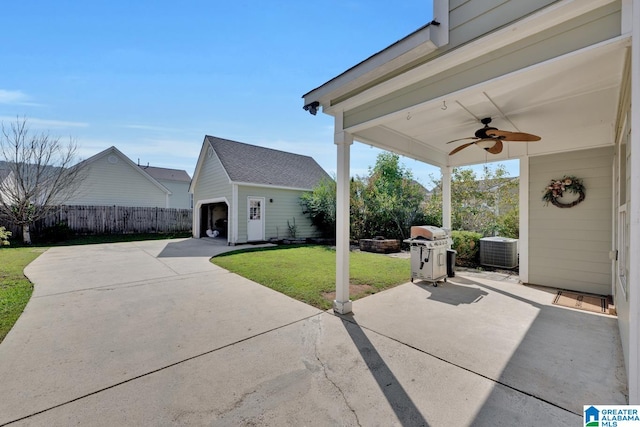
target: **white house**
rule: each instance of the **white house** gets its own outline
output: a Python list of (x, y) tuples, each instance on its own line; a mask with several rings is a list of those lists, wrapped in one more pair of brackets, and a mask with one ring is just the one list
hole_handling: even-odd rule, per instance
[(188, 190), (190, 180), (188, 175), (185, 171), (172, 169), (140, 166), (135, 163), (113, 146), (81, 162), (86, 169), (86, 176), (77, 194), (64, 204), (71, 205), (122, 206), (176, 208), (187, 209), (191, 208), (190, 196)]
[[(630, 404), (640, 404), (640, 263), (640, 203), (636, 200), (640, 193), (640, 63), (640, 0), (508, 0), (497, 2), (482, 0), (434, 0), (433, 21), (304, 95), (304, 109), (314, 114), (319, 110), (334, 117), (338, 167), (337, 262), (335, 310), (341, 313), (352, 311), (348, 285), (349, 257), (349, 156), (351, 143), (358, 141), (410, 157), (441, 168), (444, 186), (443, 225), (450, 225), (450, 180), (452, 167), (518, 158), (520, 166), (520, 276), (523, 282), (607, 295), (614, 297), (628, 376)], [(544, 204), (541, 198), (550, 181), (573, 176), (583, 181), (586, 200), (568, 209)], [(492, 119), (488, 130), (481, 121), (486, 118)], [(534, 134), (541, 138), (538, 142), (522, 134)]]
[(141, 169), (165, 187), (172, 193), (169, 196), (169, 208), (175, 208), (188, 209), (192, 208), (192, 199), (189, 190), (191, 179), (187, 172), (183, 170), (150, 166), (146, 166), (138, 165)]

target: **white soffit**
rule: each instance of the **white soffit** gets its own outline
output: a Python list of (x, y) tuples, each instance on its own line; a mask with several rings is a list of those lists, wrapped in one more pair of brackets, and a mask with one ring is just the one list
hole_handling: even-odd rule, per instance
[[(409, 157), (439, 166), (456, 166), (532, 155), (565, 151), (613, 144), (615, 119), (622, 75), (629, 38), (622, 36), (503, 76), (348, 129), (355, 139), (381, 148), (399, 152)], [(517, 142), (506, 143), (503, 152), (492, 156), (474, 145), (452, 156), (447, 155), (455, 147), (468, 141), (446, 144), (447, 141), (472, 136), (475, 130), (483, 126), (477, 121), (484, 117), (493, 117), (491, 125), (504, 130), (533, 133), (542, 137), (542, 141), (529, 143)]]

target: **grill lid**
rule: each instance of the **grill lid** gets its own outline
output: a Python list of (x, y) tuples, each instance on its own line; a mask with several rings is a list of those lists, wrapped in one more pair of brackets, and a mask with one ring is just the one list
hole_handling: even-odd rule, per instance
[(423, 225), (421, 226), (412, 226), (410, 232), (411, 238), (415, 238), (420, 237), (430, 240), (435, 240), (444, 239), (449, 235), (444, 229), (437, 227), (429, 225)]

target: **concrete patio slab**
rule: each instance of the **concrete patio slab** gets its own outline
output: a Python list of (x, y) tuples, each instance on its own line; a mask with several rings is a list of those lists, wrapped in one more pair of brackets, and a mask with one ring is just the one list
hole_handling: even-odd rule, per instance
[(24, 420), (27, 425), (205, 425), (228, 426), (251, 425), (402, 426), (527, 425), (534, 418), (540, 425), (573, 426), (582, 420), (578, 416), (502, 386), (354, 324), (325, 313), (164, 369)]
[(473, 425), (564, 426), (580, 424), (582, 404), (626, 403), (626, 385), (615, 318), (552, 306), (553, 292), (517, 284), (512, 278), (462, 273), (436, 288), (420, 283), (409, 283), (354, 302), (354, 314), (345, 317), (318, 310), (210, 264), (209, 257), (222, 251), (239, 249), (201, 238), (50, 249), (25, 271), (37, 289), (21, 318), (0, 346), (0, 425), (347, 425), (460, 426)]
[(522, 285), (509, 280), (499, 281), (486, 279), (484, 274), (462, 273), (435, 288), (426, 282), (403, 285), (358, 301), (354, 306), (353, 318), (362, 326), (412, 346), (434, 356), (578, 414), (582, 411), (583, 405), (600, 402), (615, 404), (627, 404), (626, 376), (616, 317), (558, 307), (551, 304), (556, 292)]

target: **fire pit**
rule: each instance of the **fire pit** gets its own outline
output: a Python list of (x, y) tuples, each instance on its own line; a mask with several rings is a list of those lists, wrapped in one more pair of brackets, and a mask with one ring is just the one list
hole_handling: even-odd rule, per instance
[(382, 236), (377, 236), (372, 239), (359, 239), (359, 246), (361, 251), (371, 252), (378, 253), (389, 253), (400, 252), (401, 248), (401, 241), (394, 239), (387, 239)]

